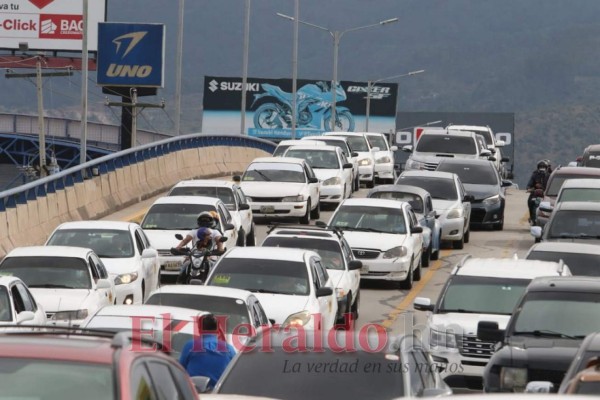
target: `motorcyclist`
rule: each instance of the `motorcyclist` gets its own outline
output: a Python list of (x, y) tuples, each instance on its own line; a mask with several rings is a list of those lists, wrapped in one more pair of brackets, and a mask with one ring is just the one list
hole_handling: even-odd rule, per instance
[[(196, 230), (196, 236), (195, 249), (200, 250), (203, 254), (207, 253), (210, 254), (214, 248), (214, 243), (212, 237), (213, 231), (209, 228), (202, 227)], [(179, 275), (177, 279), (177, 283), (184, 283), (187, 271), (187, 267), (190, 263), (184, 262), (181, 267)], [(212, 261), (209, 257), (210, 266), (212, 266)]]
[(540, 160), (537, 164), (537, 169), (533, 171), (531, 176), (527, 184), (526, 188), (529, 195), (527, 202), (529, 211), (529, 222), (534, 224), (535, 218), (536, 206), (535, 195), (534, 193), (536, 189), (546, 190), (546, 187), (550, 173), (549, 172), (550, 165), (548, 160)]

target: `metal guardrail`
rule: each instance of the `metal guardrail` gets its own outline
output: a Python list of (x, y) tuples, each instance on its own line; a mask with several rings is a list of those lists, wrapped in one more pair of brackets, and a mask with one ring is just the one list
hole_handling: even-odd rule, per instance
[(275, 144), (267, 140), (232, 134), (213, 135), (199, 134), (192, 134), (174, 137), (132, 148), (107, 155), (12, 189), (0, 192), (0, 213), (7, 208), (12, 208), (19, 204), (25, 204), (30, 200), (34, 200), (38, 198), (84, 181), (84, 179), (106, 174), (120, 168), (177, 151), (193, 148), (216, 146), (233, 146), (257, 148), (272, 153), (275, 148)]

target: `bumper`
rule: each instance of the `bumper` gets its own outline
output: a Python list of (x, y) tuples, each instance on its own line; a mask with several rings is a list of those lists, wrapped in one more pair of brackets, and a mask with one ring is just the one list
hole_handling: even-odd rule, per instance
[(377, 259), (373, 260), (356, 258), (363, 262), (363, 267), (360, 272), (360, 278), (363, 279), (399, 281), (405, 280), (408, 274), (410, 266), (410, 259), (406, 258), (388, 259), (390, 260)]
[[(181, 256), (160, 256), (159, 259), (160, 267), (160, 271), (161, 275), (178, 275), (180, 270), (181, 265), (185, 258)], [(117, 304), (123, 304), (118, 302), (117, 302)]]
[(488, 206), (481, 203), (474, 203), (472, 205), (470, 223), (471, 226), (486, 226), (495, 224), (503, 221), (504, 217), (504, 203), (500, 204), (500, 203)]
[(375, 164), (374, 171), (375, 177), (379, 178), (380, 179), (394, 179), (394, 164), (392, 163), (383, 163), (381, 164)]
[(48, 320), (46, 325), (50, 326), (63, 327), (79, 327), (84, 322), (84, 318), (79, 320)]
[(359, 166), (358, 170), (359, 172), (359, 180), (362, 181), (372, 181), (374, 178), (374, 168), (373, 164), (368, 166)]
[(300, 202), (288, 203), (280, 202), (278, 203), (250, 203), (251, 208), (253, 213), (253, 217), (262, 217), (266, 218), (271, 217), (275, 218), (296, 217), (303, 217), (306, 213), (307, 202)]
[[(127, 284), (115, 285), (116, 305), (130, 304), (142, 304), (143, 302), (141, 288), (136, 281)], [(130, 299), (131, 303), (126, 303), (126, 299)]]
[(464, 218), (457, 218), (453, 219), (446, 219), (442, 221), (442, 233), (441, 240), (448, 240), (452, 241), (455, 240), (459, 240), (463, 237), (464, 233)]
[(464, 357), (455, 349), (447, 349), (441, 350), (431, 349), (431, 354), (434, 362), (440, 370), (440, 375), (446, 382), (449, 386), (465, 388), (477, 390), (481, 390), (483, 386), (482, 376), (485, 366), (490, 358), (482, 358)]
[(339, 203), (343, 200), (344, 196), (344, 185), (331, 185), (329, 186), (321, 186), (320, 193), (320, 201), (324, 203)]

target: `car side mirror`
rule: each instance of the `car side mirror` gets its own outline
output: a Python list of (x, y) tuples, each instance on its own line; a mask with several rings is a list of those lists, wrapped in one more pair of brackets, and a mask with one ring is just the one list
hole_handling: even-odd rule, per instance
[(530, 228), (530, 233), (533, 237), (537, 239), (541, 239), (542, 233), (542, 227), (538, 226), (533, 226), (531, 227)]
[(183, 240), (184, 239), (183, 235), (182, 235), (178, 233), (179, 234), (175, 234), (175, 238), (179, 240)]
[(21, 324), (25, 322), (31, 321), (35, 318), (35, 314), (31, 311), (23, 311), (17, 315), (16, 320), (17, 325)]
[(496, 161), (496, 158), (492, 156), (489, 156), (488, 159), (490, 161)]
[(314, 177), (309, 177), (308, 179), (308, 183), (317, 183), (319, 182), (318, 178)]
[(424, 311), (432, 311), (434, 310), (434, 306), (429, 298), (421, 297), (416, 297), (413, 303), (413, 306), (415, 310)]
[(495, 144), (496, 147), (504, 147), (505, 145), (505, 141), (501, 140), (497, 140)]
[(239, 175), (234, 175), (232, 178), (233, 181), (236, 182), (241, 182), (241, 176)]
[(411, 233), (423, 233), (423, 227), (421, 226), (415, 226), (411, 228)]
[(316, 226), (319, 227), (323, 228), (327, 228), (328, 225), (324, 222), (319, 220), (318, 219), (315, 223)]
[(495, 343), (503, 341), (504, 337), (504, 330), (499, 329), (497, 321), (479, 321), (477, 328), (477, 338), (482, 341), (492, 342)]
[(234, 230), (235, 228), (235, 227), (232, 223), (228, 223), (224, 225), (224, 229), (225, 231)]
[(510, 162), (510, 158), (508, 157), (502, 157), (501, 160), (502, 163), (508, 163)]
[(360, 270), (362, 267), (362, 261), (358, 260), (351, 260), (348, 265), (348, 268), (350, 271), (355, 270)]
[(370, 150), (373, 152), (378, 152), (382, 150), (378, 147), (374, 147)]
[(547, 213), (551, 213), (553, 211), (553, 207), (550, 202), (541, 202), (538, 208), (542, 211)]
[(239, 210), (241, 211), (245, 210), (249, 210), (250, 209), (250, 205), (246, 203), (242, 204), (239, 205)]
[(205, 376), (193, 376), (192, 378), (191, 376), (192, 383), (193, 383), (197, 393), (206, 393), (210, 391), (209, 385), (210, 381), (210, 378)]
[(473, 195), (471, 195), (467, 194), (466, 196), (465, 194), (463, 201), (466, 202), (473, 202), (475, 199)]
[(152, 259), (157, 257), (157, 250), (148, 248), (142, 251), (141, 258), (144, 259)]
[(109, 280), (107, 279), (99, 279), (96, 284), (96, 288), (99, 289), (110, 289), (112, 286)]
[(532, 381), (528, 382), (524, 391), (526, 393), (549, 393), (553, 392), (554, 388), (554, 384), (552, 382), (546, 381)]
[(394, 152), (398, 150), (398, 147), (394, 145), (395, 146), (391, 146), (390, 149), (390, 150)]
[(333, 289), (330, 287), (321, 287), (316, 290), (316, 297), (322, 297), (329, 296), (333, 294)]
[(406, 145), (402, 147), (402, 150), (403, 152), (412, 153), (413, 149), (413, 146), (411, 145)]
[(513, 182), (508, 180), (502, 180), (501, 187), (509, 187), (513, 185)]
[(487, 149), (483, 149), (483, 151), (482, 149), (479, 155), (482, 157), (490, 157), (492, 155), (491, 151)]
[(351, 163), (345, 163), (343, 166), (344, 169), (351, 169), (353, 168), (353, 164)]

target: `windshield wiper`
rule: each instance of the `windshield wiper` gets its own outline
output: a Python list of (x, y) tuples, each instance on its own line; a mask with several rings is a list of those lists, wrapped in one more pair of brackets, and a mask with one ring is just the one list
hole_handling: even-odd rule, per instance
[(482, 313), (479, 311), (475, 311), (463, 309), (442, 309), (444, 310), (439, 310), (440, 313), (456, 312), (457, 313), (474, 313), (478, 314)]
[(541, 337), (541, 336), (550, 337), (555, 337), (571, 339), (577, 339), (577, 337), (575, 336), (571, 336), (563, 333), (550, 330), (535, 330), (531, 331), (516, 331), (512, 333), (515, 335), (531, 335)]
[(41, 284), (37, 285), (28, 285), (28, 287), (33, 288), (57, 288), (74, 289), (74, 287), (69, 286), (65, 285), (51, 284)]
[(266, 181), (273, 181), (270, 178), (260, 171), (258, 170), (254, 170), (254, 172), (255, 172), (261, 176)]
[(369, 232), (386, 233), (390, 233), (385, 231), (384, 231), (373, 228), (355, 227), (344, 227), (341, 229), (345, 230), (349, 230), (362, 231)]
[(260, 293), (277, 294), (282, 294), (282, 292), (278, 291), (271, 290), (267, 289), (242, 289), (248, 291), (255, 293)]

